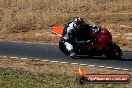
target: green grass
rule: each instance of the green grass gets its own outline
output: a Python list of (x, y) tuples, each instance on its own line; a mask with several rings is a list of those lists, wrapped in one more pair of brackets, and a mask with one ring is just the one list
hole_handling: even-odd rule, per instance
[(51, 73), (45, 74), (47, 73), (41, 74), (32, 74), (28, 72), (21, 70), (16, 70), (4, 68), (0, 68), (0, 88), (124, 88), (125, 85), (117, 84), (90, 84), (80, 85), (76, 83), (75, 82), (76, 77), (74, 76), (70, 76), (66, 74), (55, 74)]

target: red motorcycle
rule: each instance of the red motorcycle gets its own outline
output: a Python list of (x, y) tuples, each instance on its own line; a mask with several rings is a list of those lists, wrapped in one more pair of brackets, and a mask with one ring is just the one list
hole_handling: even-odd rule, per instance
[[(115, 58), (113, 59), (120, 58), (121, 58), (122, 54), (122, 51), (119, 46), (112, 41), (112, 36), (108, 30), (104, 28), (99, 28), (101, 29), (97, 32), (94, 32), (90, 35), (92, 36), (96, 39), (92, 42), (81, 41), (76, 43), (75, 42), (74, 49), (74, 50), (76, 54), (76, 56), (102, 56), (104, 55), (109, 58)], [(60, 50), (65, 54), (69, 56), (69, 53), (64, 44), (64, 41), (61, 39), (63, 30), (64, 30), (64, 27), (62, 26), (55, 26), (52, 28), (52, 32), (56, 34), (60, 39), (59, 46)]]

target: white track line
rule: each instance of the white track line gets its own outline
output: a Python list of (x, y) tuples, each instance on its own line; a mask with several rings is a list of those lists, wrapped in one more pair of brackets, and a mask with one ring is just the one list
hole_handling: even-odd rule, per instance
[(40, 61), (46, 62), (50, 61), (48, 60), (42, 60)]
[(105, 67), (108, 69), (112, 69), (114, 67)]
[(2, 56), (6, 58), (8, 56)]
[(35, 59), (33, 60), (39, 61), (41, 59)]
[(121, 68), (112, 68), (115, 70), (121, 70)]
[(17, 57), (11, 57), (9, 58), (15, 59), (19, 58)]
[[(100, 68), (104, 68), (116, 70), (123, 71), (132, 71), (132, 70), (128, 69), (116, 68), (103, 66), (90, 65), (86, 64), (72, 63), (68, 63), (72, 65), (76, 65), (87, 66)], [(58, 63), (58, 62), (64, 64), (69, 64), (67, 63), (69, 62), (65, 62), (55, 61), (46, 60), (34, 59), (29, 59), (30, 60), (34, 60), (38, 61), (39, 60), (45, 62)], [(18, 59), (18, 57), (10, 57), (8, 58), (14, 59)], [(26, 60), (29, 58), (21, 58), (20, 59)], [(0, 56), (3, 57), (9, 57), (7, 56)]]
[(100, 68), (105, 68), (105, 66), (97, 66)]
[(85, 66), (89, 65), (87, 64), (81, 64), (79, 65)]
[(19, 58), (25, 60), (29, 58)]
[(49, 62), (56, 63), (60, 61), (58, 61), (51, 61)]
[(68, 62), (59, 62), (63, 64), (68, 64)]
[(129, 69), (122, 69), (122, 71), (129, 71)]
[(78, 63), (70, 63), (73, 65), (78, 65)]
[(95, 65), (89, 65), (87, 66), (93, 67), (97, 66)]

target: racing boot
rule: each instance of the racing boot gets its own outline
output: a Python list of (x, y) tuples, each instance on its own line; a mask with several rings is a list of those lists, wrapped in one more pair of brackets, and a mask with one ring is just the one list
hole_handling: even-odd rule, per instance
[(70, 53), (70, 57), (74, 58), (75, 56), (74, 50), (73, 49), (69, 51)]

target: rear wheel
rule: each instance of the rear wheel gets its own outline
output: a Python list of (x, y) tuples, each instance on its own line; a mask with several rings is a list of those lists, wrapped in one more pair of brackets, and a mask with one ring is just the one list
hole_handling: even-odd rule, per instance
[(114, 44), (111, 44), (107, 47), (106, 52), (107, 50), (106, 56), (113, 59), (120, 59), (122, 55), (122, 51), (118, 45)]

